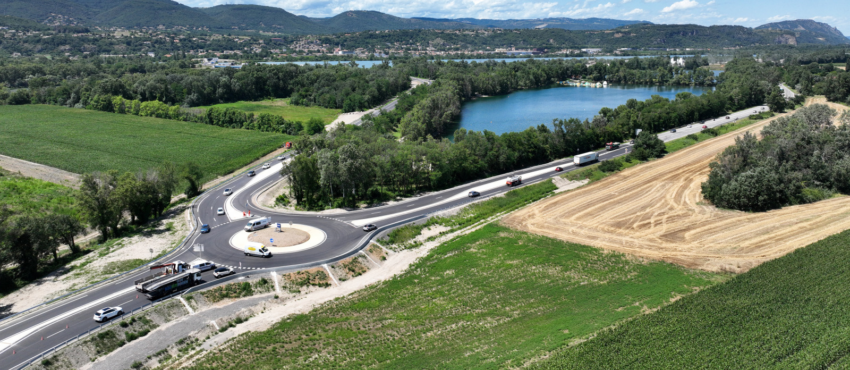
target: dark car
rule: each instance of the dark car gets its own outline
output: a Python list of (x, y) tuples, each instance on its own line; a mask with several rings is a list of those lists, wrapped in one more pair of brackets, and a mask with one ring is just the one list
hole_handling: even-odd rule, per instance
[(730, 119), (730, 116), (726, 116), (726, 119)]
[(207, 224), (203, 224), (200, 229), (200, 232), (203, 233), (209, 233), (211, 229), (209, 225)]
[(252, 177), (256, 174), (254, 170), (249, 170), (251, 171), (248, 171), (247, 175), (248, 177)]
[(363, 230), (369, 232), (367, 231), (372, 231), (377, 229), (377, 226), (373, 224), (368, 224), (363, 227)]
[(480, 193), (476, 191), (470, 191), (467, 196), (471, 198), (480, 196)]
[(555, 170), (556, 172), (560, 172), (564, 170), (563, 169), (562, 167), (556, 167)]
[(674, 128), (675, 129), (671, 129), (670, 132), (673, 133), (677, 132), (678, 131)]

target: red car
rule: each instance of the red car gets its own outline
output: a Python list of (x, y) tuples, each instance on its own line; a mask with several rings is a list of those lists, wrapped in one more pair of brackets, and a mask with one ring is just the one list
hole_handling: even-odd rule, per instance
[(556, 167), (555, 170), (555, 172), (561, 172), (563, 170), (562, 167)]
[(703, 125), (702, 127), (703, 129), (707, 129), (708, 128), (707, 125)]

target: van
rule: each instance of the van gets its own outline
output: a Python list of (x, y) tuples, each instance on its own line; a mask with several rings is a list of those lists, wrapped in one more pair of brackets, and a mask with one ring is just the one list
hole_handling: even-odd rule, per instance
[(244, 248), (244, 254), (247, 256), (272, 257), (270, 251), (266, 248), (262, 244), (253, 242), (248, 242)]
[(250, 220), (245, 227), (246, 232), (247, 231), (252, 231), (261, 229), (267, 227), (270, 223), (270, 218), (261, 218), (254, 220)]

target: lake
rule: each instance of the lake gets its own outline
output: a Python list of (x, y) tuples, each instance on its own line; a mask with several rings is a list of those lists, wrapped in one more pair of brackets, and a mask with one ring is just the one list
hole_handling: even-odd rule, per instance
[(546, 124), (551, 128), (552, 119), (578, 118), (582, 120), (591, 119), (604, 107), (614, 108), (625, 103), (628, 99), (647, 100), (654, 94), (673, 100), (678, 92), (690, 92), (699, 96), (711, 87), (682, 87), (627, 85), (610, 85), (606, 88), (572, 87), (557, 87), (518, 91), (507, 95), (481, 98), (467, 102), (463, 105), (460, 122), (452, 131), (457, 128), (478, 131), (488, 130), (500, 134), (506, 132), (522, 131), (532, 126)]

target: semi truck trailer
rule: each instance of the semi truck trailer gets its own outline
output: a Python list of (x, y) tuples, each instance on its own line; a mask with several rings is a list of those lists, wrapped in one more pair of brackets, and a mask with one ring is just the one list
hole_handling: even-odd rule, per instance
[(576, 166), (580, 166), (598, 161), (598, 152), (589, 152), (582, 154), (574, 156), (574, 163)]

